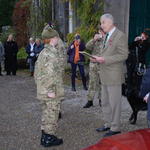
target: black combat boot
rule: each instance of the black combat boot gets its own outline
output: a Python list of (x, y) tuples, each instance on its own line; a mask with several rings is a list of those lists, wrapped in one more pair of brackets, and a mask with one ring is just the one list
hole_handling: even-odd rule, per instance
[(99, 99), (99, 106), (101, 107), (102, 106), (101, 101), (101, 99)]
[(59, 114), (58, 119), (61, 119), (62, 117), (62, 113), (60, 111)]
[(57, 137), (53, 135), (47, 134), (43, 131), (42, 132), (41, 141), (41, 145), (45, 147), (57, 146), (63, 144), (63, 140), (58, 138)]
[(93, 106), (93, 101), (88, 101), (84, 107), (82, 108), (91, 108), (89, 107)]

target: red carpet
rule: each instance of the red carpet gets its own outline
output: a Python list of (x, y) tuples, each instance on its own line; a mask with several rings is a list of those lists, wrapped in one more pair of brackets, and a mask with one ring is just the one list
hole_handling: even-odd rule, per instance
[(142, 130), (138, 130), (126, 133), (120, 134), (113, 136), (105, 138), (104, 138), (101, 140), (96, 144), (82, 150), (150, 150), (150, 129), (144, 129)]

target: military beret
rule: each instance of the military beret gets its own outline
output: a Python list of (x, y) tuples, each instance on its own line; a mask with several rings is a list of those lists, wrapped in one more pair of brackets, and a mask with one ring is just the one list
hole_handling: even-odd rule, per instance
[(60, 37), (59, 36), (58, 32), (50, 27), (48, 23), (44, 28), (42, 32), (42, 39), (48, 39), (52, 38), (56, 36), (56, 37)]

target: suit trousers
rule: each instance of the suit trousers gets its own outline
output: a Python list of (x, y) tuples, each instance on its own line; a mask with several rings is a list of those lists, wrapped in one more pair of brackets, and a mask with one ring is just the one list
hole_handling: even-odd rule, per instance
[(101, 88), (102, 88), (101, 91), (101, 102), (102, 106), (103, 118), (105, 122), (105, 124), (103, 124), (107, 127), (110, 127), (110, 130), (115, 131), (120, 131), (120, 126), (121, 122), (120, 124), (121, 110), (121, 100), (122, 94), (121, 89), (121, 85), (102, 85)]

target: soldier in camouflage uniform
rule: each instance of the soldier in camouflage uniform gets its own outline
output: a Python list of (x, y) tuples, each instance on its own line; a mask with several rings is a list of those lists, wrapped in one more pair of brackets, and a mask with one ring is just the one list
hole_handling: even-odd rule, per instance
[(45, 27), (42, 33), (42, 37), (44, 41), (45, 45), (44, 49), (43, 49), (38, 58), (36, 62), (34, 75), (36, 84), (37, 86), (37, 97), (42, 103), (42, 120), (41, 131), (42, 129), (41, 144), (42, 146), (46, 147), (63, 144), (63, 140), (56, 137), (55, 134), (57, 128), (58, 116), (59, 116), (61, 100), (65, 99), (64, 98), (64, 90), (63, 86), (60, 86), (60, 82), (62, 82), (62, 78), (60, 78), (61, 76), (59, 69), (60, 69), (60, 64), (58, 54), (58, 50), (57, 52), (56, 45), (58, 44), (59, 36), (57, 32), (51, 28), (49, 27)]
[[(90, 68), (89, 71), (89, 78), (90, 76), (89, 85), (87, 97), (87, 101), (88, 100), (86, 104), (83, 108), (88, 108), (94, 105), (93, 104), (94, 97), (96, 93), (97, 90), (98, 92), (98, 98), (100, 103), (101, 101), (101, 96), (100, 81), (98, 73), (98, 64), (96, 63), (90, 62), (89, 67)], [(92, 55), (98, 55), (100, 54), (100, 50), (102, 47), (103, 42), (103, 38), (104, 34), (102, 30), (100, 28), (99, 33), (95, 34), (94, 38), (89, 41), (86, 45), (86, 47), (87, 49), (92, 51)]]

